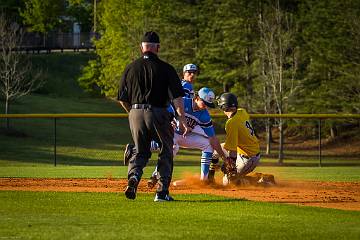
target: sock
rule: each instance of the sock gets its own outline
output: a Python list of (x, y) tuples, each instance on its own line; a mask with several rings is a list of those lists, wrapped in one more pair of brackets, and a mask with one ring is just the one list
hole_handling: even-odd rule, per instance
[(201, 176), (200, 180), (207, 180), (208, 178), (210, 165), (212, 157), (212, 153), (208, 152), (202, 152), (201, 161)]
[(212, 181), (214, 180), (215, 173), (216, 169), (216, 165), (218, 164), (219, 160), (218, 158), (213, 158), (212, 157), (210, 166), (209, 168), (209, 172), (208, 179)]

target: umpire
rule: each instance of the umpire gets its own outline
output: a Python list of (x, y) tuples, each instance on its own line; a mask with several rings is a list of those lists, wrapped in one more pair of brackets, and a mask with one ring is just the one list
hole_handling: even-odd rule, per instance
[(185, 133), (188, 131), (185, 118), (183, 103), (184, 92), (179, 78), (174, 68), (169, 64), (159, 59), (157, 55), (160, 45), (159, 36), (154, 32), (150, 31), (145, 33), (142, 39), (141, 46), (142, 56), (127, 66), (123, 73), (120, 84), (118, 95), (118, 100), (123, 107), (129, 114), (129, 124), (133, 140), (136, 147), (136, 152), (129, 161), (128, 170), (128, 185), (125, 191), (126, 198), (135, 199), (137, 188), (143, 173), (143, 169), (151, 156), (150, 145), (152, 139), (159, 139), (161, 143), (161, 147), (158, 160), (158, 170), (160, 174), (159, 184), (154, 201), (172, 201), (173, 199), (169, 194), (169, 186), (172, 178), (173, 162), (173, 141), (174, 131), (171, 125), (171, 114), (166, 110), (172, 100), (179, 117), (179, 122)]

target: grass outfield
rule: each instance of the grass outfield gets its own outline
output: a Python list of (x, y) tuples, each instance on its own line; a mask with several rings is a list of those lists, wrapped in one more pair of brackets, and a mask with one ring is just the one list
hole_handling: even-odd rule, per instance
[(359, 239), (360, 233), (360, 212), (344, 211), (338, 210), (265, 203), (205, 195), (175, 195), (177, 201), (169, 203), (154, 203), (152, 194), (139, 194), (135, 201), (128, 200), (122, 195), (114, 193), (81, 193), (47, 192), (17, 192), (5, 191), (0, 193), (0, 239), (164, 239), (297, 239)]

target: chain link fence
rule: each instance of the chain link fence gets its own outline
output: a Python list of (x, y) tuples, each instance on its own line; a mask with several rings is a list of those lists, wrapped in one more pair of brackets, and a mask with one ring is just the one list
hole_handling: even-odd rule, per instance
[[(9, 114), (0, 116), (1, 126), (6, 126), (6, 117), (10, 122), (10, 128), (0, 127), (0, 160), (12, 162), (22, 162), (42, 164), (69, 165), (110, 166), (123, 164), (123, 152), (126, 144), (132, 141), (126, 114)], [(285, 121), (284, 161), (282, 165), (307, 166), (330, 166), (335, 165), (360, 166), (360, 139), (357, 135), (360, 131), (360, 115), (323, 117), (290, 115)], [(271, 141), (267, 144), (266, 122), (270, 119), (275, 120), (279, 116), (261, 115), (252, 115), (253, 123), (261, 142), (262, 165), (278, 165), (279, 145), (279, 133), (276, 121), (272, 121)], [(218, 137), (224, 141), (223, 124), (226, 120), (224, 115), (214, 115)], [(346, 133), (334, 138), (329, 137), (331, 128), (329, 127), (334, 119), (337, 120), (341, 119), (341, 125), (337, 124), (337, 130)], [(198, 165), (199, 150), (185, 153), (193, 160), (194, 165)]]

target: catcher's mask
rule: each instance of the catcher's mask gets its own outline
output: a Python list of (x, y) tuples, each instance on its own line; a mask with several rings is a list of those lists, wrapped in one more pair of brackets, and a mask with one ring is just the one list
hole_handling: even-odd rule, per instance
[(233, 107), (237, 108), (238, 107), (238, 103), (237, 98), (234, 94), (227, 92), (221, 95), (218, 101), (218, 105), (220, 109), (225, 110), (229, 108)]

